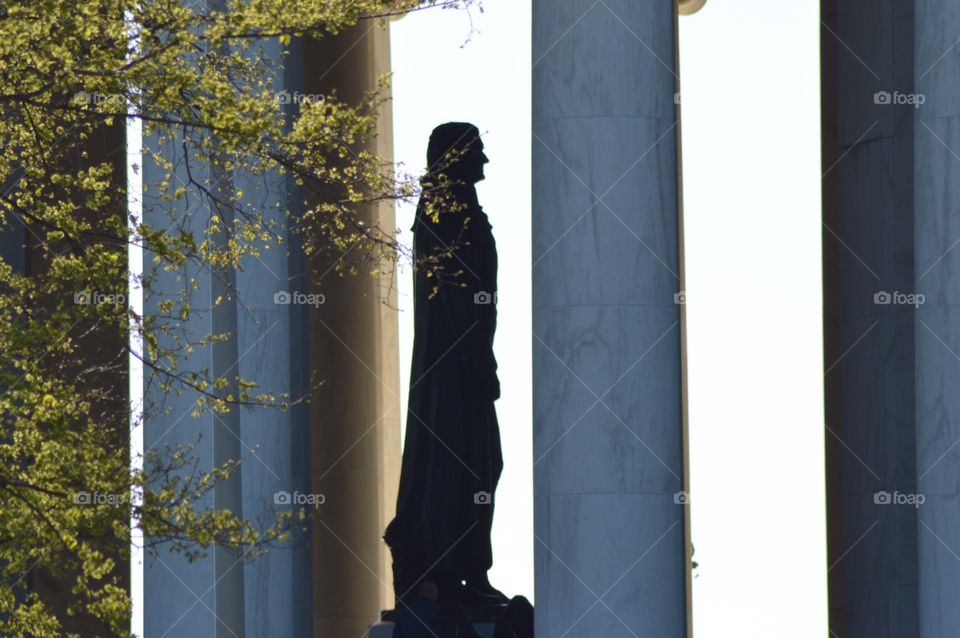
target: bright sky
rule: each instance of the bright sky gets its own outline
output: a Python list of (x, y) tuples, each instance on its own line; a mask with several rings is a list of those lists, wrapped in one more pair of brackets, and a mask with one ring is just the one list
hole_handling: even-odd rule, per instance
[[(694, 582), (694, 626), (696, 638), (805, 637), (827, 634), (820, 277), (819, 18), (817, 2), (776, 3), (775, 12), (767, 0), (709, 1), (701, 13), (681, 19), (685, 205), (693, 540), (699, 565)], [(422, 170), (429, 131), (442, 121), (467, 120), (481, 128), (490, 163), (479, 189), (481, 203), (491, 219), (500, 254), (499, 322), (496, 345), (504, 396), (497, 402), (506, 464), (496, 503), (492, 581), (508, 593), (533, 597), (530, 258), (530, 2), (517, 0), (484, 0), (484, 13), (428, 10), (393, 23), (395, 157), (411, 171)], [(410, 272), (401, 273), (401, 379), (405, 401), (412, 341)], [(409, 207), (398, 210), (398, 223), (408, 238), (413, 212)]]
[(694, 625), (696, 638), (732, 636), (802, 638), (827, 635), (826, 560), (823, 441), (819, 55), (819, 2), (777, 2), (774, 10), (767, 0), (708, 1), (702, 12), (680, 20), (690, 405), (692, 535), (699, 567), (694, 583)]

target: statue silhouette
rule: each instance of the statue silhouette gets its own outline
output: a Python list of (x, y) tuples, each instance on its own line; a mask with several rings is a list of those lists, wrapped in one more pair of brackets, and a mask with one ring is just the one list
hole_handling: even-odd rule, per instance
[(502, 469), (500, 436), (494, 401), (501, 396), (493, 345), (496, 322), (497, 252), (490, 225), (478, 202), (475, 184), (484, 178), (483, 167), (488, 162), (477, 127), (464, 123), (446, 123), (433, 130), (428, 147), (428, 169), (414, 224), (414, 321), (415, 329), (406, 431), (396, 515), (383, 534), (393, 556), (394, 584), (398, 607), (425, 579), (437, 584), (440, 600), (473, 608), (506, 604), (506, 596), (491, 586), (486, 573), (493, 563), (490, 536), (494, 508), (493, 499)]

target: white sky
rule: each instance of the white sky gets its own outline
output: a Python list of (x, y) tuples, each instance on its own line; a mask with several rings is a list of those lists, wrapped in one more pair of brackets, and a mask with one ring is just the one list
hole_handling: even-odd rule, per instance
[[(693, 540), (699, 565), (694, 582), (694, 627), (697, 638), (825, 635), (827, 630), (821, 330), (819, 60), (819, 14), (816, 2), (771, 3), (765, 0), (710, 1), (701, 13), (681, 19), (685, 205)], [(508, 593), (533, 597), (530, 257), (530, 1), (484, 0), (484, 13), (428, 10), (393, 23), (395, 157), (410, 171), (422, 170), (428, 136), (434, 125), (451, 120), (471, 121), (481, 129), (490, 163), (478, 191), (493, 226), (500, 254), (497, 350), (504, 396), (497, 402), (505, 459), (495, 518), (493, 583)], [(412, 341), (410, 272), (401, 272), (401, 379), (405, 404)], [(398, 210), (398, 224), (409, 242), (413, 208)]]
[(694, 629), (698, 638), (721, 636), (827, 636), (824, 463), (823, 450), (819, 41), (819, 2), (769, 2), (765, 0), (709, 1), (701, 13), (681, 19), (681, 56), (690, 406), (692, 535), (699, 567), (694, 583)]

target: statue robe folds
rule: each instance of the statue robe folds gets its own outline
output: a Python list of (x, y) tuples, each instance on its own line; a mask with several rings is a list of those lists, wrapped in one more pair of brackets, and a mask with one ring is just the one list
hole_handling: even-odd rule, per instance
[(442, 270), (439, 276), (427, 276), (430, 268), (418, 267), (414, 273), (414, 315), (415, 333), (407, 420), (396, 515), (383, 536), (393, 552), (395, 587), (399, 598), (425, 576), (441, 580), (488, 569), (493, 564), (490, 536), (494, 505), (492, 501), (503, 466), (498, 421), (493, 402), (501, 395), (493, 346), (496, 324), (497, 252), (489, 221), (480, 207), (473, 186), (463, 186), (453, 194), (464, 210), (441, 212), (438, 223), (429, 219), (422, 200), (413, 226), (415, 260), (454, 248), (450, 256), (441, 258)]

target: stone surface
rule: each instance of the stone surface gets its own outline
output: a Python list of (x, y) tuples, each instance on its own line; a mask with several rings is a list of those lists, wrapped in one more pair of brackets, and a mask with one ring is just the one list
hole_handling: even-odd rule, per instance
[(960, 5), (946, 0), (933, 0), (916, 4), (914, 35), (916, 92), (926, 97), (924, 105), (913, 113), (915, 125), (914, 256), (918, 291), (926, 295), (926, 302), (917, 310), (916, 347), (916, 438), (917, 490), (927, 498), (920, 510), (917, 532), (917, 570), (920, 638), (960, 635), (960, 607), (954, 603), (960, 596), (960, 452), (960, 391), (960, 313), (956, 307), (960, 297), (960, 254), (955, 247), (960, 235), (960, 79), (960, 55), (956, 43), (960, 28)]
[[(184, 367), (229, 372), (257, 382), (262, 392), (285, 393), (296, 399), (308, 393), (311, 374), (326, 383), (310, 393), (310, 401), (289, 410), (239, 410), (221, 418), (188, 416), (194, 396), (167, 397), (171, 410), (145, 422), (145, 447), (196, 442), (202, 470), (231, 457), (244, 459), (237, 478), (218, 486), (214, 501), (249, 518), (269, 518), (280, 506), (273, 501), (276, 492), (323, 494), (326, 502), (316, 511), (307, 534), (296, 533), (289, 546), (276, 548), (247, 565), (220, 551), (191, 564), (161, 547), (159, 557), (145, 566), (145, 628), (148, 636), (177, 635), (184, 637), (362, 635), (381, 608), (393, 602), (388, 556), (379, 538), (394, 509), (400, 449), (398, 402), (399, 372), (395, 291), (386, 277), (341, 278), (325, 264), (306, 259), (295, 234), (287, 232), (284, 250), (262, 250), (259, 258), (248, 258), (233, 276), (238, 295), (211, 313), (211, 299), (222, 292), (208, 273), (193, 273), (200, 283), (185, 330), (195, 339), (212, 331), (229, 331), (232, 337), (214, 351), (199, 349), (184, 360)], [(356, 101), (390, 65), (388, 32), (360, 26), (316, 45), (294, 41), (282, 71), (269, 79), (276, 91), (328, 95), (335, 86), (342, 98)], [(295, 215), (300, 210), (290, 182), (276, 175), (249, 177), (240, 173), (223, 176), (225, 189), (244, 192), (242, 203), (280, 222), (276, 207), (290, 201)], [(324, 293), (327, 302), (319, 307), (274, 303), (275, 292)], [(157, 273), (157, 293), (145, 300), (145, 312), (155, 312), (160, 294), (179, 290), (174, 273)], [(204, 201), (193, 209), (182, 206), (173, 213), (199, 230), (210, 213)], [(388, 114), (385, 110), (375, 150), (389, 158), (392, 135)], [(367, 210), (369, 222), (394, 228), (392, 204)], [(158, 170), (144, 157), (145, 180), (151, 180)], [(156, 226), (167, 226), (162, 212), (147, 220)], [(177, 143), (162, 151), (176, 158)], [(153, 192), (144, 201), (148, 207), (157, 201)], [(279, 60), (276, 47), (266, 54)]]
[[(824, 293), (830, 579), (831, 631), (843, 637), (930, 637), (960, 634), (960, 611), (952, 602), (960, 593), (960, 516), (958, 510), (960, 475), (960, 395), (951, 390), (960, 380), (960, 316), (956, 311), (960, 256), (954, 248), (960, 235), (960, 212), (957, 208), (960, 150), (960, 53), (956, 46), (960, 8), (943, 0), (922, 3), (857, 1), (825, 3), (824, 25), (833, 31), (824, 35), (824, 202)], [(878, 291), (923, 295), (920, 305), (874, 303)], [(879, 491), (924, 499), (919, 506), (875, 503)], [(877, 104), (878, 92), (921, 103)]]
[(915, 636), (916, 604), (910, 594), (915, 571), (916, 533), (914, 508), (875, 504), (874, 495), (879, 491), (915, 492), (913, 339), (915, 324), (913, 306), (875, 303), (875, 293), (914, 290), (912, 199), (913, 195), (912, 108), (875, 103), (876, 93), (911, 93), (913, 85), (913, 46), (912, 13), (900, 11), (907, 3), (858, 1), (826, 4), (823, 12), (824, 126), (824, 320), (828, 537), (828, 572), (831, 630), (840, 636)]
[[(307, 264), (308, 291), (324, 295), (325, 303), (309, 312), (309, 339), (299, 346), (308, 350), (309, 366), (325, 383), (311, 392), (312, 489), (328, 499), (317, 515), (312, 529), (314, 586), (312, 605), (315, 636), (360, 636), (383, 608), (394, 604), (390, 555), (380, 536), (394, 513), (399, 478), (400, 446), (399, 373), (396, 287), (387, 276), (376, 278), (364, 274), (341, 277), (335, 269), (335, 257), (319, 255)], [(357, 104), (390, 67), (389, 31), (363, 23), (352, 29), (305, 44), (304, 93), (329, 95), (336, 89), (338, 99)], [(368, 149), (389, 161), (392, 155), (392, 128), (389, 101), (381, 110), (376, 137)], [(390, 229), (396, 227), (392, 203), (362, 210), (367, 225)]]
[(536, 632), (542, 636), (684, 636), (686, 625), (683, 509), (673, 498), (683, 487), (679, 308), (673, 297), (679, 290), (678, 222), (674, 48), (675, 8), (658, 0), (621, 0), (594, 4), (585, 0), (535, 1), (533, 7), (533, 360)]

